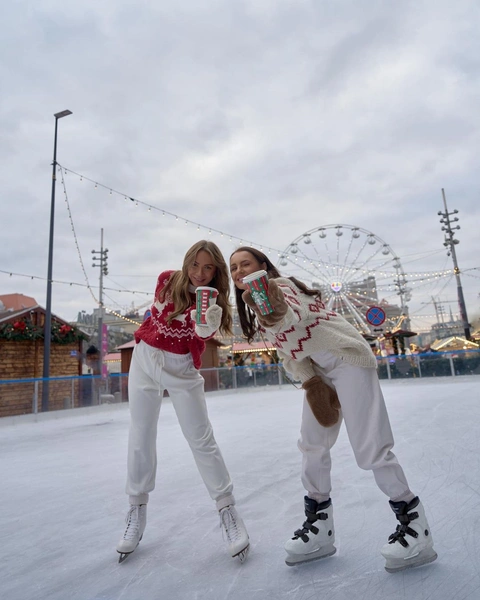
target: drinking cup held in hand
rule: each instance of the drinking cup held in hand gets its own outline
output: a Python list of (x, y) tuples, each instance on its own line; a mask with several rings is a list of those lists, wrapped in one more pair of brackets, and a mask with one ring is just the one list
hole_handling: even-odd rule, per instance
[(266, 315), (273, 313), (274, 311), (268, 298), (268, 280), (267, 271), (261, 270), (250, 274), (243, 278), (243, 282), (248, 286), (251, 295), (261, 314)]
[(218, 295), (218, 291), (216, 288), (205, 286), (201, 286), (196, 288), (196, 325), (207, 325), (206, 318), (206, 312), (209, 307), (216, 304), (216, 300)]

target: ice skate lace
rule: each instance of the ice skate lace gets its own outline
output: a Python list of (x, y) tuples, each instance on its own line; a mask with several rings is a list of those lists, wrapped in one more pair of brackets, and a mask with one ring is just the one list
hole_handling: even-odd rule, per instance
[(240, 539), (241, 535), (239, 529), (235, 512), (228, 507), (221, 510), (220, 513), (220, 521), (222, 528), (222, 535), (225, 534), (227, 539), (230, 543), (234, 542)]
[(123, 538), (125, 540), (131, 540), (138, 536), (140, 529), (140, 506), (131, 506), (127, 514), (126, 519), (127, 526)]

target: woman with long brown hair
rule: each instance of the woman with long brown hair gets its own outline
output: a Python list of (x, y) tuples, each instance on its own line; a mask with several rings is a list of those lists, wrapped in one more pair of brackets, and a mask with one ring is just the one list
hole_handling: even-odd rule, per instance
[[(242, 330), (249, 341), (257, 331), (265, 335), (276, 348), (286, 370), (302, 382), (305, 391), (299, 447), (303, 455), (302, 468), (302, 482), (307, 493), (304, 499), (306, 521), (285, 544), (289, 566), (330, 556), (336, 552), (331, 495), (331, 449), (335, 443), (343, 420), (358, 465), (363, 469), (372, 470), (377, 485), (388, 497), (399, 524), (382, 549), (386, 570), (392, 572), (432, 562), (437, 557), (422, 503), (410, 490), (404, 472), (392, 450), (394, 441), (376, 369), (376, 360), (367, 342), (353, 326), (323, 303), (319, 292), (309, 288), (294, 278), (283, 278), (264, 252), (245, 246), (237, 249), (230, 257), (230, 271), (235, 287), (236, 301)], [(264, 316), (256, 305), (243, 278), (260, 270), (266, 271), (268, 278), (268, 299), (274, 311)], [(323, 392), (325, 387), (334, 391), (333, 396)]]

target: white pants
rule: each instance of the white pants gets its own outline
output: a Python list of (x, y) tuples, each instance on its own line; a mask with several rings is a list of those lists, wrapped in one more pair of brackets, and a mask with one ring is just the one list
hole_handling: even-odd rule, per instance
[(211, 424), (208, 417), (204, 391), (204, 380), (193, 364), (191, 354), (179, 355), (156, 349), (141, 341), (134, 349), (129, 374), (128, 388), (131, 420), (129, 434), (126, 490), (131, 504), (143, 504), (148, 502), (148, 494), (154, 489), (157, 465), (157, 450), (156, 446), (157, 426), (162, 401), (163, 391), (167, 389), (184, 436), (189, 444), (201, 476), (212, 499), (216, 501), (219, 509), (234, 503), (232, 483), (219, 448), (215, 440)]
[(339, 421), (333, 427), (325, 428), (317, 422), (306, 400), (304, 399), (300, 439), (297, 445), (303, 454), (302, 469), (302, 483), (312, 497), (316, 495), (328, 497), (331, 491), (331, 458), (330, 451), (337, 439), (343, 419), (358, 466), (366, 470), (372, 470), (378, 487), (391, 499), (399, 498), (410, 492), (404, 472), (392, 450), (394, 440), (376, 369), (354, 366), (327, 352), (321, 352), (311, 355), (316, 373), (336, 389), (341, 406)]

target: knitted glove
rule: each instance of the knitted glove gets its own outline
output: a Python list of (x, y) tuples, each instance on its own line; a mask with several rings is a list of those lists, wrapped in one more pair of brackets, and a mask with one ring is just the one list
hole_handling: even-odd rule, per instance
[(222, 314), (222, 308), (216, 304), (209, 307), (205, 313), (206, 319), (206, 325), (198, 325), (195, 321), (195, 310), (191, 311), (192, 320), (195, 322), (195, 331), (198, 336), (202, 338), (208, 338), (212, 336), (219, 328), (221, 324)]
[(341, 407), (336, 391), (324, 382), (320, 376), (314, 376), (304, 382), (302, 386), (306, 393), (306, 399), (317, 421), (324, 427), (330, 427), (336, 424), (339, 418), (339, 411)]
[(282, 291), (274, 279), (270, 279), (268, 283), (268, 298), (274, 311), (273, 313), (266, 315), (262, 315), (259, 308), (254, 301), (249, 290), (245, 290), (242, 295), (243, 300), (255, 313), (260, 325), (266, 328), (270, 328), (280, 323), (284, 318), (288, 310), (288, 306), (286, 302)]

